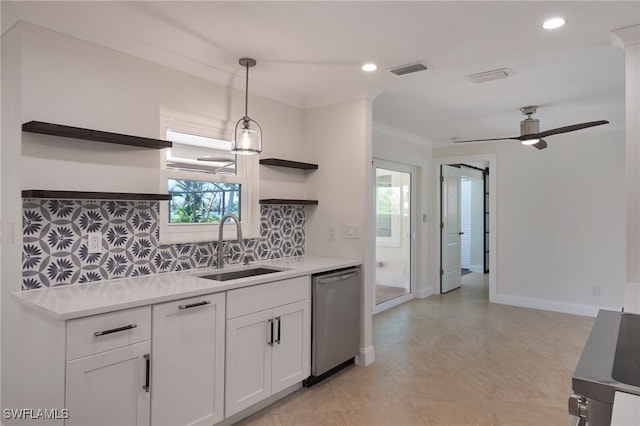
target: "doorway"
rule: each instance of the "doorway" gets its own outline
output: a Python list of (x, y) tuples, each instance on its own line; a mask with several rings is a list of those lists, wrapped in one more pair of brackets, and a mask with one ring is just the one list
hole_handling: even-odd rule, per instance
[(414, 212), (414, 181), (415, 169), (409, 166), (378, 160), (374, 160), (374, 178), (375, 234), (376, 238), (375, 251), (375, 263), (374, 314), (413, 298), (413, 248)]
[(489, 284), (489, 301), (494, 300), (496, 292), (495, 249), (496, 245), (495, 230), (496, 224), (495, 219), (496, 199), (496, 154), (481, 154), (476, 155), (435, 159), (437, 178), (440, 188), (437, 192), (436, 221), (440, 235), (435, 254), (439, 264), (435, 271), (438, 275), (435, 281), (439, 283), (440, 294), (457, 289), (470, 278), (479, 280)]

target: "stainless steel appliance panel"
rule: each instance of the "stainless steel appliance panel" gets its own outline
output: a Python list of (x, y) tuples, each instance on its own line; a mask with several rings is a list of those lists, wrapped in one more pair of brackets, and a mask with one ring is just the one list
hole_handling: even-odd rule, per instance
[(312, 282), (312, 375), (316, 377), (357, 356), (359, 349), (360, 321), (360, 307), (361, 269), (357, 267), (314, 276)]

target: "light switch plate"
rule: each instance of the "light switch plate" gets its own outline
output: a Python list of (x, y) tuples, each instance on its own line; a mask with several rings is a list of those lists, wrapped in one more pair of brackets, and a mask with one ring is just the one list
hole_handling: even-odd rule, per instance
[(358, 224), (344, 224), (343, 234), (345, 238), (349, 238), (356, 239), (360, 238), (360, 234), (359, 229), (360, 225)]

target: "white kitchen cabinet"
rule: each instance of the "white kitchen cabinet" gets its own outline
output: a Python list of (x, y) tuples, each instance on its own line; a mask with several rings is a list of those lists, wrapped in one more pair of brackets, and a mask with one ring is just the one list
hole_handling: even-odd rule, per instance
[(270, 369), (272, 352), (270, 345), (270, 321), (272, 317), (272, 310), (268, 310), (232, 319), (227, 321), (226, 372), (227, 383), (226, 388), (226, 415), (230, 416), (262, 400), (271, 395), (271, 373)]
[(300, 277), (292, 279), (231, 291), (227, 295), (227, 325), (225, 411), (227, 418), (268, 397), (300, 382), (309, 376), (310, 368), (310, 286), (309, 277)]
[(224, 386), (225, 303), (225, 294), (221, 293), (153, 305), (152, 362), (151, 424), (155, 426), (204, 425), (209, 426), (223, 420)]
[(272, 348), (272, 393), (276, 393), (307, 378), (310, 373), (310, 308), (309, 299), (275, 308), (273, 314), (275, 320), (276, 336), (275, 342)]
[(67, 373), (66, 406), (70, 415), (65, 424), (70, 426), (105, 425), (149, 425), (150, 400), (148, 391), (144, 388), (147, 371), (147, 360), (150, 350), (150, 341), (135, 344), (70, 361), (67, 365)]
[(88, 317), (70, 321), (67, 325), (66, 407), (70, 416), (64, 423), (69, 426), (76, 425), (148, 425), (150, 412), (150, 395), (149, 391), (151, 338), (150, 307), (144, 307)]

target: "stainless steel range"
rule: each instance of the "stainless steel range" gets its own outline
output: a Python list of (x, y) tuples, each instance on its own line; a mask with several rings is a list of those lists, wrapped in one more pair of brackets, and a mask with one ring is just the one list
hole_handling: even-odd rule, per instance
[(572, 384), (574, 394), (569, 399), (569, 413), (575, 417), (577, 425), (604, 426), (610, 425), (615, 393), (617, 391), (640, 395), (640, 315), (612, 311), (600, 310), (573, 375)]

